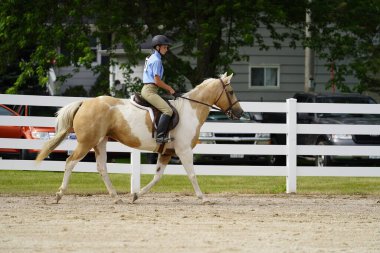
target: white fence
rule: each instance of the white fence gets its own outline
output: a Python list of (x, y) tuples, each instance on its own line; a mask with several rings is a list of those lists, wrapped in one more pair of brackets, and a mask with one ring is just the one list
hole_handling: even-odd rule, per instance
[[(297, 155), (315, 155), (380, 156), (380, 146), (329, 146), (297, 145), (297, 134), (355, 134), (380, 135), (380, 125), (372, 125), (296, 124), (297, 113), (357, 113), (380, 114), (380, 105), (316, 104), (297, 103), (295, 99), (288, 99), (286, 103), (248, 102), (241, 103), (244, 110), (251, 112), (273, 112), (286, 113), (287, 124), (239, 123), (239, 127), (234, 123), (205, 123), (201, 130), (205, 132), (256, 133), (271, 133), (286, 134), (286, 145), (244, 145), (198, 144), (194, 149), (194, 154), (235, 154), (258, 155), (286, 155), (287, 159), (286, 166), (249, 166), (211, 165), (195, 165), (196, 175), (225, 175), (248, 176), (286, 176), (286, 193), (296, 192), (297, 176), (329, 176), (380, 177), (380, 167), (307, 167), (297, 166)], [(131, 173), (131, 192), (138, 192), (140, 188), (140, 174), (155, 174), (155, 166), (150, 164), (141, 164), (140, 151), (125, 146), (118, 143), (111, 142), (107, 143), (107, 152), (131, 152), (131, 164), (119, 164), (111, 163), (107, 165), (109, 173)], [(70, 102), (86, 98), (39, 96), (9, 95), (0, 94), (0, 104), (52, 106), (64, 106)], [(20, 160), (0, 160), (0, 170), (31, 170), (64, 171), (64, 161), (44, 161), (37, 167), (34, 161)], [(55, 126), (55, 119), (48, 117), (22, 117), (0, 116), (0, 125), (15, 126)], [(35, 149), (40, 149), (44, 141), (40, 140), (33, 140), (0, 138), (0, 148)], [(87, 162), (80, 162), (73, 170), (84, 172), (96, 172), (96, 164)], [(181, 165), (169, 165), (164, 173), (169, 174), (184, 175), (185, 172)], [(75, 140), (66, 140), (56, 149), (61, 150), (73, 150), (76, 144)]]

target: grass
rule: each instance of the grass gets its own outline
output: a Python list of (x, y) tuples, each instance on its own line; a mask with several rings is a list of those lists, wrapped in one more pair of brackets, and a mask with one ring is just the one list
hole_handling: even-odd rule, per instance
[[(208, 193), (227, 193), (254, 194), (277, 194), (286, 192), (286, 181), (285, 177), (255, 177), (233, 176), (198, 176), (198, 181), (203, 192)], [(5, 171), (0, 171), (0, 194), (7, 195), (51, 195), (55, 193), (60, 185), (63, 177), (63, 172), (18, 171)], [(297, 194), (335, 194), (342, 195), (346, 194), (375, 195), (380, 195), (380, 178), (358, 178), (336, 177), (298, 177), (297, 188)], [(108, 194), (99, 173), (84, 173), (74, 172), (71, 177), (68, 190), (68, 194)], [(190, 182), (186, 176), (165, 175), (162, 179), (152, 190), (152, 192), (175, 192), (189, 194), (193, 194), (193, 189)], [(118, 193), (130, 193), (130, 174), (110, 174), (110, 177)], [(153, 175), (141, 175), (141, 186), (145, 185), (152, 179)]]

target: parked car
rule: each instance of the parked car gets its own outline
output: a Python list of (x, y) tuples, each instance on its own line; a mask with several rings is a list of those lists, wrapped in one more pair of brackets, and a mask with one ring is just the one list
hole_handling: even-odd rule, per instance
[[(0, 126), (0, 138), (36, 139), (47, 140), (55, 136), (55, 128), (53, 127), (20, 126)], [(51, 117), (55, 117), (55, 114), (61, 107), (18, 105), (8, 105), (8, 106), (0, 104), (0, 115), (9, 116), (28, 116)], [(0, 157), (5, 158), (9, 158), (16, 157), (23, 160), (34, 160), (39, 150), (35, 149), (0, 149)], [(56, 150), (49, 154), (48, 159), (55, 160), (65, 160), (72, 151)], [(108, 152), (107, 157), (107, 162), (113, 162), (118, 159), (125, 158), (129, 158), (129, 154), (122, 152)], [(95, 156), (93, 151), (90, 151), (82, 161), (95, 161)], [(77, 139), (75, 133), (70, 133), (67, 138), (73, 140)], [(114, 141), (111, 138), (110, 141)]]
[[(205, 144), (240, 144), (255, 145), (270, 144), (270, 134), (252, 133), (222, 133), (204, 132), (200, 132), (200, 134), (198, 142)], [(271, 156), (266, 156), (238, 154), (233, 154), (229, 155), (223, 154), (194, 154), (194, 164), (239, 164), (250, 165), (256, 163), (267, 163), (271, 161)], [(209, 122), (222, 122), (235, 123), (237, 124), (251, 122), (251, 123), (260, 122), (262, 118), (260, 113), (248, 113), (238, 121), (231, 121), (226, 115), (221, 112), (211, 111), (206, 121)], [(148, 163), (151, 163), (155, 164), (157, 160), (157, 154), (153, 153), (146, 153)], [(170, 162), (172, 164), (176, 164), (180, 163), (178, 157), (173, 157)]]
[[(297, 137), (297, 145), (343, 145), (347, 146), (354, 145), (380, 145), (380, 135), (362, 135), (340, 134), (299, 134)], [(303, 124), (348, 124), (371, 125), (380, 125), (380, 115), (362, 114), (319, 113), (299, 113), (297, 116), (297, 122)], [(298, 102), (305, 103), (332, 103), (355, 104), (376, 104), (376, 101), (371, 97), (358, 94), (346, 93), (297, 93), (293, 96)], [(355, 156), (335, 156), (321, 155), (314, 158), (316, 166), (327, 166), (342, 163), (359, 164), (357, 163), (374, 164), (380, 163), (380, 156), (371, 157)], [(275, 123), (286, 123), (285, 114), (267, 113), (264, 117), (266, 122)], [(272, 142), (279, 144), (286, 144), (286, 139), (285, 135), (277, 134), (272, 134)]]
[[(257, 145), (270, 144), (270, 134), (262, 133), (224, 133), (204, 132), (200, 132), (199, 143), (212, 144), (236, 144)], [(250, 155), (242, 154), (232, 154), (228, 155), (224, 154), (194, 154), (194, 163), (199, 164), (241, 164), (250, 165), (256, 163), (267, 163), (271, 161), (271, 156)], [(206, 121), (209, 122), (221, 122), (236, 123), (238, 128), (238, 123), (255, 123), (263, 121), (260, 113), (246, 113), (244, 117), (237, 121), (232, 121), (223, 113), (221, 112), (211, 111)]]
[[(23, 116), (28, 116), (51, 117), (55, 117), (55, 113), (59, 110), (60, 107), (41, 106), (19, 105), (14, 105), (13, 110), (17, 112), (18, 115)], [(55, 136), (55, 127), (25, 126), (21, 126), (21, 131), (22, 133), (20, 138), (29, 139), (36, 139), (47, 140)], [(39, 150), (35, 149), (24, 149), (19, 151), (20, 159), (25, 160), (34, 160)], [(49, 156), (49, 158), (59, 160), (63, 160), (67, 158), (67, 151), (53, 151)]]
[[(0, 138), (20, 138), (23, 136), (22, 127), (18, 126), (4, 126), (0, 125)], [(8, 148), (3, 148), (1, 149), (0, 150), (0, 156), (3, 157), (17, 156), (20, 154), (20, 150), (16, 149)], [(10, 108), (5, 105), (1, 104), (0, 105), (0, 115), (3, 116), (19, 116), (19, 114)]]

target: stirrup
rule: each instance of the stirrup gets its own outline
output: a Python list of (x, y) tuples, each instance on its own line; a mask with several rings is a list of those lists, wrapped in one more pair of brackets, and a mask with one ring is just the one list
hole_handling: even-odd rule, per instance
[(158, 137), (157, 139), (156, 137), (156, 142), (157, 144), (161, 144), (168, 143), (174, 140), (174, 138), (168, 137)]

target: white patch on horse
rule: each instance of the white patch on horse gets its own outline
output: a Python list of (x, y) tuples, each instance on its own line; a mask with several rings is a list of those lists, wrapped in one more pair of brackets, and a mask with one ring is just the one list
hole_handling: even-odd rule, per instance
[[(180, 118), (179, 123), (175, 129), (172, 132), (173, 135), (176, 136), (176, 143), (175, 148), (177, 149), (178, 148), (182, 149), (191, 145), (191, 142), (197, 133), (196, 128), (199, 124), (199, 119), (198, 119), (196, 110), (192, 108), (191, 104), (190, 102), (186, 100), (182, 100), (183, 102), (182, 110), (180, 114), (182, 117)], [(179, 133), (187, 133), (185, 134), (177, 134)]]
[(137, 108), (129, 103), (129, 101), (125, 101), (123, 105), (116, 105), (117, 108), (123, 116), (125, 121), (126, 121), (131, 129), (132, 134), (140, 139), (140, 143), (144, 144), (137, 148), (148, 150), (153, 150), (155, 146), (155, 139), (152, 138), (148, 127), (145, 122), (146, 111), (142, 109)]

